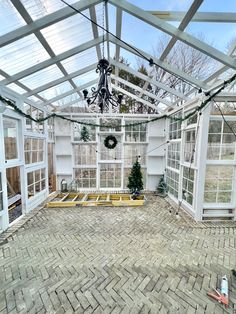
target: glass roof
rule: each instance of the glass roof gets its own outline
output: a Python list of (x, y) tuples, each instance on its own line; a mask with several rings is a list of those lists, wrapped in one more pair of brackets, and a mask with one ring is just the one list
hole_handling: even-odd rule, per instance
[(0, 1), (0, 16), (1, 20), (0, 35), (1, 36), (18, 28), (26, 24), (24, 20), (18, 12), (13, 5), (10, 0), (4, 0)]
[[(95, 45), (97, 37), (103, 35), (104, 31), (76, 12), (69, 8), (60, 0), (1, 0), (0, 5), (1, 26), (0, 31), (0, 82), (14, 91), (25, 96), (29, 95), (29, 99), (43, 104), (42, 98), (47, 101), (61, 95), (61, 99), (53, 104), (58, 105), (77, 101), (80, 97), (77, 92), (63, 98), (63, 94), (74, 89), (74, 83), (77, 87), (98, 80), (99, 75), (95, 71), (98, 60), (103, 54), (103, 43)], [(188, 21), (184, 26), (185, 36), (182, 43), (174, 37), (176, 33), (183, 34), (178, 29), (181, 21), (194, 2), (194, 0), (177, 1), (173, 0), (161, 0), (157, 1), (149, 0), (131, 0), (117, 1), (117, 5), (108, 3), (108, 21), (104, 21), (105, 14), (104, 9), (105, 2), (101, 0), (95, 7), (90, 1), (66, 0), (69, 4), (79, 4), (82, 8), (82, 13), (89, 18), (93, 17), (99, 25), (107, 27), (110, 32), (119, 36), (119, 30), (121, 30), (121, 39), (152, 56), (160, 58), (173, 37), (173, 47), (168, 50), (165, 62), (170, 64), (175, 74), (181, 72), (180, 76), (195, 82), (193, 85), (205, 85), (203, 81), (211, 75), (212, 79), (225, 80), (235, 72), (236, 67), (233, 58), (229, 58), (226, 53), (231, 44), (231, 53), (234, 49), (235, 43), (235, 21), (221, 23)], [(180, 86), (184, 82), (179, 77), (180, 85), (173, 87), (173, 75), (167, 71), (162, 77), (161, 67), (157, 67), (154, 77), (150, 72), (149, 62), (143, 59), (123, 48), (119, 49), (113, 44), (114, 38), (110, 41), (109, 35), (105, 34), (104, 39), (104, 57), (111, 60), (117, 58), (115, 74), (123, 72), (118, 70), (121, 58), (125, 59), (132, 72), (137, 71), (140, 65), (144, 65), (150, 77), (157, 80), (182, 93)], [(236, 13), (236, 0), (228, 0), (224, 2), (212, 0), (204, 0), (195, 13), (204, 13), (207, 19), (211, 18), (211, 12), (221, 12), (223, 18), (227, 20), (227, 13)], [(193, 35), (220, 51), (217, 60), (204, 54), (204, 45), (195, 49), (190, 48)], [(163, 28), (171, 24), (173, 33), (170, 35), (149, 24), (157, 17), (141, 10), (151, 11), (163, 19)], [(156, 95), (174, 103), (176, 96), (172, 97), (165, 89), (158, 88)], [(137, 79), (137, 75), (132, 74), (133, 78), (132, 83), (137, 84), (145, 91), (147, 84), (142, 80)], [(117, 21), (117, 14), (124, 5), (121, 21)], [(137, 7), (134, 12), (130, 11), (128, 3)], [(223, 68), (219, 77), (214, 74), (219, 68)], [(145, 98), (144, 94), (134, 91), (135, 94)], [(28, 26), (25, 21), (27, 17), (26, 11), (29, 16)], [(85, 72), (84, 74), (78, 76), (77, 71)], [(197, 69), (192, 70), (193, 62)], [(121, 87), (126, 84), (116, 83)], [(72, 14), (68, 18), (68, 11)], [(60, 10), (60, 14), (54, 13)], [(94, 40), (94, 46), (90, 46)], [(140, 19), (136, 16), (140, 14)], [(52, 18), (56, 20), (54, 24)], [(218, 52), (213, 50), (213, 54)]]
[(64, 67), (68, 73), (76, 72), (76, 71), (86, 67), (90, 65), (90, 64), (97, 63), (98, 61), (96, 49), (97, 48), (93, 47), (91, 48), (86, 50), (69, 58), (68, 58), (61, 62)]
[(45, 90), (39, 93), (39, 95), (48, 100), (49, 100), (55, 97), (68, 91), (73, 89), (71, 85), (68, 81), (62, 83)]
[(58, 78), (63, 77), (63, 74), (56, 65), (52, 65), (52, 66), (46, 68), (42, 70), (28, 76), (20, 80), (20, 82), (24, 84), (31, 89), (34, 89), (40, 86), (48, 83), (53, 81)]
[(35, 36), (32, 34), (16, 41), (8, 45), (1, 48), (0, 51), (0, 68), (10, 75), (12, 75), (28, 68), (32, 66), (49, 58), (49, 55)]
[[(77, 14), (52, 25), (45, 28), (41, 31), (43, 35), (51, 47), (55, 54), (59, 54), (82, 44), (88, 41), (93, 39), (93, 36), (91, 24), (88, 20), (81, 16)], [(82, 13), (89, 17), (88, 9)]]

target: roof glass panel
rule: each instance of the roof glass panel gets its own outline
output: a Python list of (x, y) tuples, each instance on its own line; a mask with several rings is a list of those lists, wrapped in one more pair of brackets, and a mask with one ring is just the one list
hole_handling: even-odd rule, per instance
[(90, 66), (88, 65), (98, 62), (98, 60), (95, 46), (71, 57), (66, 59), (65, 60), (61, 62), (64, 67), (68, 73), (71, 73), (86, 67), (86, 66)]
[(3, 0), (1, 1), (0, 2), (0, 16), (1, 20), (0, 35), (1, 36), (16, 29), (21, 26), (26, 25), (26, 23), (18, 12), (13, 5), (10, 0)]
[(7, 85), (7, 87), (16, 92), (20, 94), (23, 94), (27, 91), (14, 83), (10, 83), (12, 84)]
[(44, 69), (34, 73), (20, 80), (20, 82), (24, 84), (31, 89), (34, 89), (42, 85), (46, 84), (55, 80), (63, 76), (62, 72), (59, 69), (56, 65), (53, 65)]
[[(45, 16), (54, 12), (62, 8), (68, 6), (61, 1), (55, 0), (46, 1), (44, 0), (21, 0), (21, 1), (31, 16), (32, 19), (35, 20)], [(69, 0), (65, 1), (69, 4), (72, 4), (76, 2), (79, 2), (79, 0)]]
[(77, 93), (74, 93), (72, 94), (60, 99), (60, 100), (53, 102), (52, 105), (57, 106), (62, 106), (75, 101), (78, 100), (82, 99), (81, 98)]
[(0, 51), (0, 68), (4, 71), (10, 75), (13, 75), (28, 68), (49, 58), (49, 55), (34, 35), (32, 34), (1, 48)]
[(79, 76), (77, 76), (77, 77), (73, 79), (74, 83), (78, 86), (82, 85), (91, 81), (95, 79), (98, 79), (98, 72), (97, 74), (95, 70), (93, 71), (91, 71)]
[(232, 23), (208, 23), (204, 22), (199, 23), (195, 22), (190, 22), (186, 30), (189, 33), (193, 34), (193, 36), (198, 33), (202, 34), (202, 40), (219, 50), (225, 53), (228, 53), (228, 51), (230, 44), (234, 39), (235, 41), (235, 33), (236, 35), (235, 27), (232, 27)]
[[(127, 13), (125, 13), (124, 12), (122, 22), (123, 20), (121, 35), (121, 39), (131, 45), (135, 46), (135, 47), (145, 51), (148, 53), (152, 53), (153, 47), (159, 44), (161, 40), (164, 33), (156, 28)], [(142, 40), (140, 40), (140, 34), (145, 34), (145, 36), (142, 36)], [(130, 27), (130, 25), (135, 25), (135, 27)], [(171, 36), (167, 35), (170, 38), (171, 40)]]
[[(93, 39), (92, 27), (90, 21), (78, 14), (70, 17), (52, 25), (41, 30), (42, 33), (48, 42), (55, 54), (59, 54), (73, 48), (86, 42)], [(89, 16), (88, 9), (82, 12), (87, 16)]]
[[(192, 4), (193, 0), (183, 0), (179, 1), (173, 0), (165, 1), (167, 0), (160, 0), (156, 1), (150, 0), (142, 1), (144, 0), (129, 0), (129, 2), (136, 6), (137, 6), (145, 10), (158, 10), (156, 11), (163, 10), (168, 10), (168, 11), (172, 10), (176, 10), (187, 11), (191, 4)], [(216, 0), (211, 0), (212, 2)]]
[(39, 93), (39, 95), (48, 100), (49, 100), (55, 97), (68, 91), (73, 89), (70, 83), (68, 82), (64, 82), (60, 84), (52, 87)]

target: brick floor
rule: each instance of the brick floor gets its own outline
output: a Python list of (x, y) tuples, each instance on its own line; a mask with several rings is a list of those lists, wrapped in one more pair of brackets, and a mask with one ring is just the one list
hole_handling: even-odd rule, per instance
[[(129, 313), (158, 313), (201, 314), (236, 313), (236, 285), (232, 285), (231, 269), (236, 269), (236, 229), (234, 223), (218, 224), (196, 223), (180, 211), (180, 219), (176, 219), (175, 212), (169, 213), (170, 206), (165, 200), (152, 196), (148, 196), (149, 200), (147, 206), (137, 208), (117, 207), (90, 207), (50, 209), (44, 208), (25, 218), (25, 223), (11, 228), (0, 236), (1, 243), (0, 250), (0, 313)], [(230, 305), (227, 309), (209, 298), (205, 293), (213, 287), (219, 287), (221, 276), (226, 274), (229, 278), (230, 298)]]

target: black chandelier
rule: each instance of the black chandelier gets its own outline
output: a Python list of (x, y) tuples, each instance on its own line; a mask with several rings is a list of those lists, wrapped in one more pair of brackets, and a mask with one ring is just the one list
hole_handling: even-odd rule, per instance
[(99, 73), (99, 80), (97, 90), (95, 87), (91, 88), (92, 95), (88, 97), (89, 93), (87, 89), (83, 90), (84, 99), (87, 101), (88, 107), (92, 108), (97, 107), (97, 109), (101, 112), (99, 113), (110, 112), (108, 113), (117, 112), (119, 109), (119, 105), (120, 107), (123, 97), (122, 93), (117, 95), (117, 96), (112, 92), (110, 92), (109, 87), (109, 78), (112, 72), (112, 69), (107, 59), (103, 58), (103, 59), (99, 60), (97, 67), (96, 72)]

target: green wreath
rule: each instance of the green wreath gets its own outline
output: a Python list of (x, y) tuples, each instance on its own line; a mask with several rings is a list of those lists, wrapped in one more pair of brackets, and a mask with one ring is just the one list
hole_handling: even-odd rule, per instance
[(105, 148), (106, 147), (109, 149), (113, 149), (115, 148), (117, 144), (117, 140), (115, 136), (111, 135), (110, 135), (106, 137), (104, 141)]

